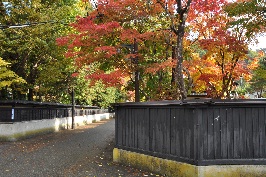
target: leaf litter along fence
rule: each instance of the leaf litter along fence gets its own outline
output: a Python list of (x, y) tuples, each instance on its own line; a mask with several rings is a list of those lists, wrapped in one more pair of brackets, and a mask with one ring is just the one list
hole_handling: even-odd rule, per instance
[(187, 163), (198, 166), (213, 165), (266, 165), (266, 100), (223, 100), (201, 99), (199, 100), (170, 101), (139, 103), (126, 103), (114, 104), (116, 119), (116, 147), (122, 149), (153, 156)]
[[(28, 121), (35, 120), (50, 119), (67, 117), (71, 117), (72, 115), (72, 105), (68, 105), (55, 103), (43, 103), (39, 102), (23, 101), (0, 101), (0, 122), (15, 122)], [(95, 106), (84, 106), (76, 105), (75, 108), (75, 116), (91, 115), (98, 114), (106, 113), (109, 111)]]

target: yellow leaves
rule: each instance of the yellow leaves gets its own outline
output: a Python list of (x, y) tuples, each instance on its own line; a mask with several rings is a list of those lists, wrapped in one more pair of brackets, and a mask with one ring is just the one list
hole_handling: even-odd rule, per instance
[(7, 67), (9, 63), (5, 61), (0, 58), (0, 89), (4, 87), (9, 86), (14, 83), (26, 83), (26, 81), (22, 78), (20, 77), (15, 73), (7, 68)]
[(12, 83), (12, 81), (1, 81), (0, 84), (0, 88), (2, 88), (6, 86), (10, 86)]
[(249, 69), (253, 70), (259, 66), (259, 59), (258, 58), (254, 58), (248, 66), (248, 70)]
[(194, 90), (195, 90), (196, 93), (201, 93), (205, 91), (206, 91), (207, 87), (204, 81), (198, 80), (200, 81), (197, 81), (196, 85), (197, 84)]
[(245, 73), (244, 69), (244, 65), (238, 64), (242, 59), (238, 58), (234, 58), (234, 53), (228, 52), (225, 48), (219, 47), (212, 47), (201, 59), (197, 53), (191, 55), (193, 60), (184, 62), (190, 73), (193, 80), (194, 90), (198, 93), (207, 92), (209, 96), (214, 97), (219, 97), (221, 93), (223, 93), (225, 89), (230, 88), (230, 84), (225, 84), (234, 78), (238, 78), (241, 73)]
[(4, 66), (5, 67), (9, 64), (11, 64), (5, 61), (1, 59), (3, 58), (0, 58), (0, 67)]
[(260, 50), (258, 53), (258, 57), (264, 57), (265, 55), (264, 51)]

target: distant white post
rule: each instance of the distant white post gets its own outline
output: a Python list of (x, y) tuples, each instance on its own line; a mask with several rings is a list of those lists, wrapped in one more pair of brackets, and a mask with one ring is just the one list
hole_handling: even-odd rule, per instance
[(12, 107), (11, 118), (11, 120), (14, 120), (14, 107)]

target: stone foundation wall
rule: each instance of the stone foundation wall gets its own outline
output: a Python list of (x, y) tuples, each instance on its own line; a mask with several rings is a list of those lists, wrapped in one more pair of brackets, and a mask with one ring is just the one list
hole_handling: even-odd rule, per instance
[[(26, 138), (31, 136), (35, 136), (39, 134), (51, 132), (56, 132), (60, 130), (69, 129), (71, 129), (72, 125), (72, 117), (67, 117), (63, 118), (48, 119), (36, 120), (19, 122), (9, 123), (0, 124), (0, 141), (15, 141), (19, 139)], [(112, 118), (114, 115), (113, 113), (106, 113), (102, 114), (88, 115), (80, 116), (76, 116), (74, 120), (74, 127), (80, 126), (88, 124), (106, 119)]]
[(121, 164), (133, 166), (137, 168), (153, 172), (158, 174), (163, 175), (174, 177), (266, 177), (266, 165), (218, 165), (202, 166), (198, 166), (166, 159), (151, 156), (139, 153), (124, 150), (116, 148), (113, 151), (113, 158), (114, 162), (121, 163)]

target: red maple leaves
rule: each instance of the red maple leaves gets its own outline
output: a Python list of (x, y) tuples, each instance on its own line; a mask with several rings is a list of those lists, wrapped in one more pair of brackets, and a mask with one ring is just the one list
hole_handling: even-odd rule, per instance
[[(73, 58), (78, 67), (89, 66), (97, 66), (98, 68), (88, 73), (87, 78), (93, 81), (101, 80), (108, 85), (117, 85), (122, 84), (122, 78), (131, 75), (136, 67), (132, 59), (138, 57), (141, 64), (137, 67), (140, 67), (144, 74), (149, 73), (153, 74), (159, 71), (169, 72), (177, 64), (172, 59), (165, 55), (169, 50), (170, 42), (175, 42), (177, 36), (169, 30), (165, 29), (157, 29), (163, 22), (157, 22), (160, 20), (157, 15), (164, 15), (164, 9), (159, 5), (159, 1), (152, 1), (145, 3), (141, 1), (129, 0), (118, 1), (114, 0), (99, 0), (97, 10), (93, 11), (89, 16), (84, 18), (78, 17), (76, 22), (70, 25), (75, 29), (75, 33), (62, 38), (57, 39), (57, 44), (61, 46), (67, 46), (68, 50), (64, 56)], [(240, 29), (228, 29), (227, 23), (230, 19), (223, 10), (223, 6), (227, 4), (226, 0), (196, 0), (192, 1), (189, 13), (187, 26), (191, 33), (196, 34), (198, 47), (207, 53), (206, 54), (196, 57), (189, 61), (185, 61), (184, 65), (193, 77), (194, 86), (198, 87), (198, 90), (217, 90), (216, 94), (221, 96), (230, 89), (235, 78), (246, 73), (245, 70), (246, 65), (243, 62), (247, 51), (247, 47), (245, 39), (242, 35)], [(140, 48), (138, 54), (132, 54), (132, 48), (127, 52), (119, 53), (118, 50), (123, 43), (132, 44), (135, 39), (138, 43)], [(169, 10), (173, 15), (177, 15), (177, 1), (172, 0), (168, 1), (160, 1), (162, 3), (168, 3)], [(152, 60), (151, 50), (159, 50), (159, 52), (153, 54), (156, 59)], [(189, 48), (192, 42), (187, 42), (184, 47)], [(191, 51), (192, 55), (197, 54), (197, 51)], [(164, 16), (165, 20), (169, 20), (168, 16)], [(168, 42), (165, 36), (170, 36)], [(189, 36), (188, 32), (185, 36)], [(206, 87), (203, 87), (204, 83)]]

